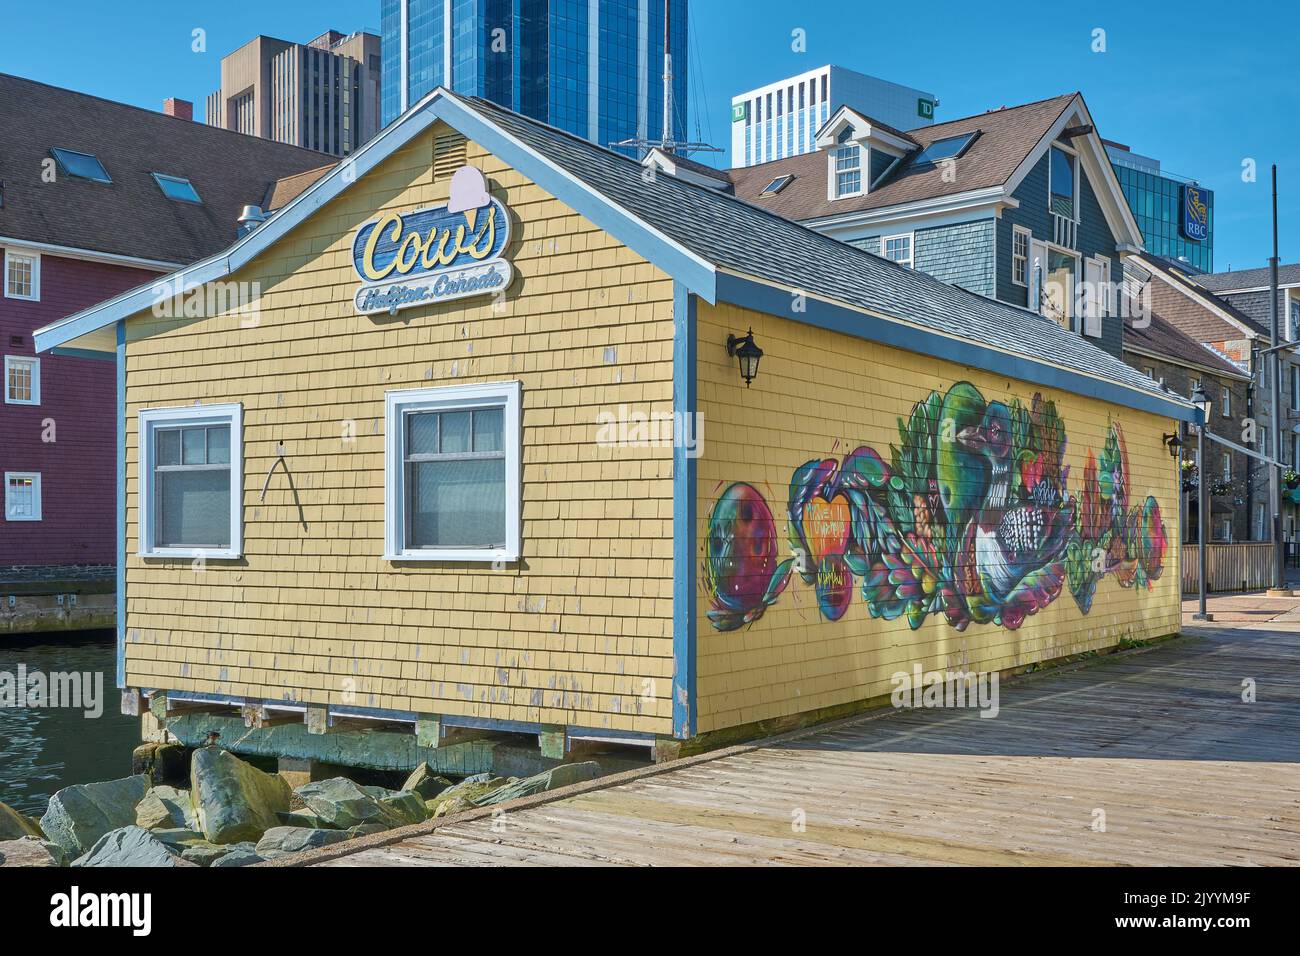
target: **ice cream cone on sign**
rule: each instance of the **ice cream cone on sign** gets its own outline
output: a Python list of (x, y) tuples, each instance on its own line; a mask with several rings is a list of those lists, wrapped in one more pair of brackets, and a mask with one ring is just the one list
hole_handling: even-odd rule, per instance
[(476, 231), (476, 225), (478, 209), (472, 208), (464, 211), (465, 218), (468, 225), (469, 233), (472, 234)]
[(455, 172), (451, 178), (448, 211), (453, 213), (460, 212), (464, 214), (469, 231), (472, 235), (476, 231), (478, 211), (490, 203), (485, 177), (480, 170), (472, 166), (465, 166)]

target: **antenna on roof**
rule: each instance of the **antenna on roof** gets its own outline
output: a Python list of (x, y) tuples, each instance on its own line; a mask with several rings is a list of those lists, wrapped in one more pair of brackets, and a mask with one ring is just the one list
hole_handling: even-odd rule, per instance
[(673, 136), (673, 69), (670, 40), (671, 0), (665, 0), (664, 35), (663, 114), (662, 138), (658, 140), (635, 137), (611, 144), (614, 148), (634, 148), (646, 152), (656, 148), (668, 154), (686, 155), (693, 152), (712, 152), (719, 153), (723, 150), (710, 144), (697, 141), (676, 141)]

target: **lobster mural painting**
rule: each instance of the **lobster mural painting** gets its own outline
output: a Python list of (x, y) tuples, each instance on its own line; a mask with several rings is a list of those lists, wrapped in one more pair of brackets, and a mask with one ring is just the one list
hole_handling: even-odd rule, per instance
[(959, 631), (973, 623), (1018, 628), (1027, 617), (1056, 600), (1067, 586), (1083, 614), (1090, 611), (1099, 581), (1111, 574), (1123, 588), (1149, 587), (1160, 577), (1167, 540), (1158, 502), (1153, 496), (1130, 508), (1127, 453), (1120, 425), (1112, 423), (1099, 458), (1089, 451), (1079, 495), (1069, 493), (1065, 427), (1053, 403), (1036, 394), (1031, 403), (987, 401), (973, 385), (963, 382), (918, 402), (907, 421), (899, 420), (900, 442), (890, 446), (888, 463), (872, 447), (860, 447), (844, 458), (809, 461), (797, 469), (789, 482), (786, 547), (780, 542), (777, 521), (762, 494), (749, 483), (733, 483), (720, 494), (709, 515), (702, 580), (712, 605), (707, 616), (718, 631), (731, 631), (760, 619), (796, 576), (813, 589), (821, 616), (832, 622), (844, 616), (858, 590), (872, 618), (906, 619), (914, 630), (936, 613)]

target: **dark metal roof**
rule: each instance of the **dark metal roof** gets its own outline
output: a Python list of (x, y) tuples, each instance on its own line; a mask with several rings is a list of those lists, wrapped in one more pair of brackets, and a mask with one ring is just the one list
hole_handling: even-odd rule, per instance
[[(1209, 290), (1220, 293), (1239, 290), (1267, 288), (1270, 283), (1270, 270), (1266, 268), (1252, 269), (1197, 275), (1195, 280)], [(1279, 265), (1279, 285), (1300, 285), (1300, 263)]]

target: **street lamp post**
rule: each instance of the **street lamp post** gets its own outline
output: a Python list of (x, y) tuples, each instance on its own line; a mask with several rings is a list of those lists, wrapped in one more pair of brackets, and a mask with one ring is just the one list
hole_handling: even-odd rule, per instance
[(1198, 471), (1197, 480), (1198, 516), (1199, 612), (1192, 617), (1196, 621), (1212, 621), (1212, 617), (1207, 611), (1207, 579), (1208, 565), (1206, 535), (1208, 503), (1205, 435), (1212, 410), (1211, 400), (1199, 381), (1191, 394), (1191, 400), (1202, 412), (1202, 419), (1198, 426)]

